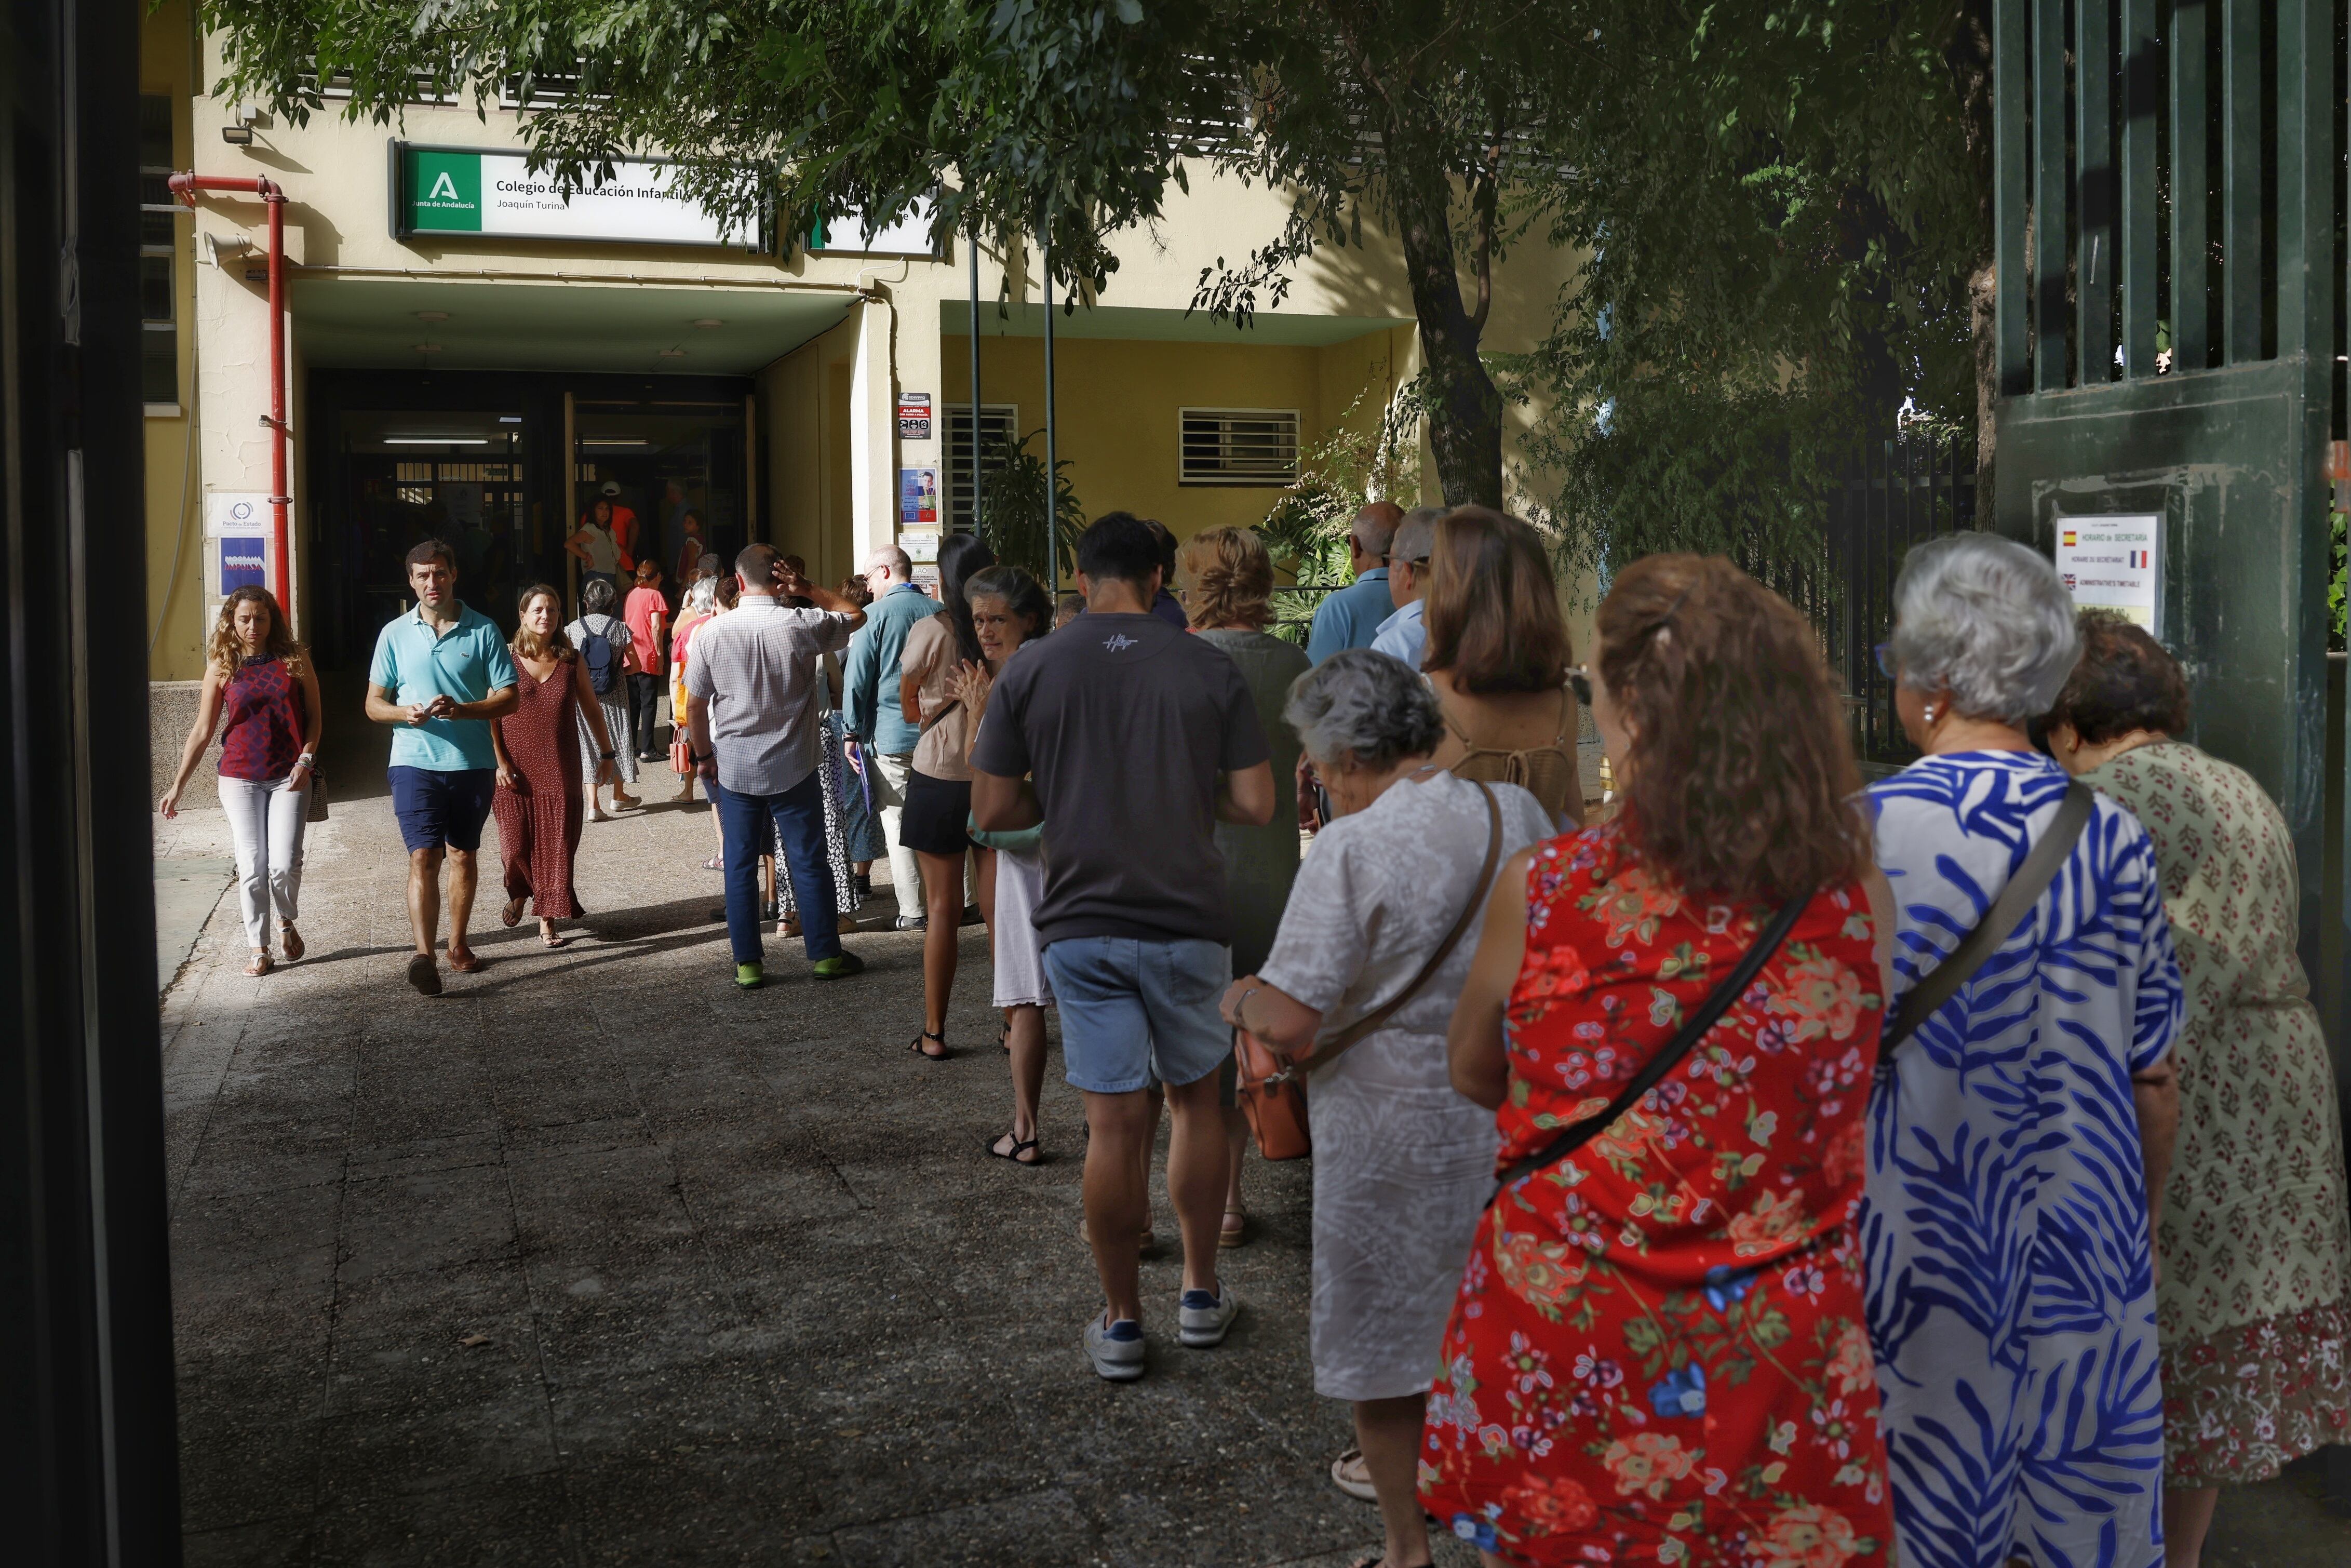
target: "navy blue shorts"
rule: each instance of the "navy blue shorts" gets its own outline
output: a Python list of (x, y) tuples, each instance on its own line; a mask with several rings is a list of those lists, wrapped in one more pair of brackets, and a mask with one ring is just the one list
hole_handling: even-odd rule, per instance
[(496, 780), (495, 768), (484, 768), (446, 771), (393, 765), (388, 770), (393, 805), (406, 849), (413, 852), (443, 847), (471, 852), (479, 849), (486, 821), (491, 813)]

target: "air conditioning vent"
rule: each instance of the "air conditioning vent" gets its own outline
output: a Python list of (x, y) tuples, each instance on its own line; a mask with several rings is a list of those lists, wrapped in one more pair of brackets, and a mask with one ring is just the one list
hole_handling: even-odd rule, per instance
[(1185, 408), (1181, 412), (1180, 484), (1286, 487), (1298, 480), (1300, 416), (1296, 410)]

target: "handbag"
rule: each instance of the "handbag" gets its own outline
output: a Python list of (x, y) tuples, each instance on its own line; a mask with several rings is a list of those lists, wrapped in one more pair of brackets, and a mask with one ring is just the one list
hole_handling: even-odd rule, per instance
[(327, 821), (329, 817), (329, 803), (323, 776), (314, 766), (308, 784), (308, 795), (306, 811), (306, 822), (314, 823)]
[(1489, 840), (1483, 862), (1470, 895), (1446, 935), (1416, 974), (1382, 1006), (1364, 1015), (1293, 1061), (1237, 1024), (1233, 1029), (1238, 1102), (1255, 1136), (1261, 1156), (1270, 1161), (1294, 1159), (1311, 1154), (1304, 1078), (1376, 1030), (1424, 989), (1451, 955), (1487, 899), (1500, 860), (1501, 818), (1499, 799), (1490, 787), (1480, 784), (1489, 819)]
[(685, 726), (674, 726), (674, 736), (670, 747), (670, 764), (674, 772), (681, 778), (691, 777), (695, 771), (690, 737)]
[(1486, 1200), (1489, 1207), (1510, 1186), (1572, 1155), (1611, 1125), (1677, 1067), (1737, 998), (1743, 995), (1767, 960), (1779, 948), (1812, 899), (1811, 893), (1788, 900), (1752, 944), (1730, 976), (1715, 988), (1667, 1045), (1651, 1058), (1631, 1082), (1602, 1112), (1568, 1128), (1538, 1151), (1515, 1162), (1500, 1175), (1495, 1192)]

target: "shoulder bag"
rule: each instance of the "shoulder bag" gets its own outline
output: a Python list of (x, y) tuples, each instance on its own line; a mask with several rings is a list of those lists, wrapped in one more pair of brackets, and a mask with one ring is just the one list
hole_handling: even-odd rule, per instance
[(1790, 933), (1813, 895), (1808, 892), (1785, 903), (1752, 944), (1730, 975), (1715, 988), (1667, 1043), (1647, 1061), (1631, 1082), (1601, 1113), (1571, 1125), (1537, 1152), (1515, 1162), (1501, 1173), (1495, 1193), (1488, 1199), (1488, 1207), (1511, 1185), (1534, 1175), (1574, 1153), (1618, 1120), (1683, 1061), (1698, 1042), (1744, 992)]
[(1293, 1061), (1238, 1025), (1233, 1030), (1238, 1103), (1250, 1125), (1262, 1157), (1271, 1162), (1302, 1157), (1311, 1153), (1305, 1094), (1305, 1077), (1379, 1029), (1425, 988), (1450, 956), (1486, 901), (1500, 861), (1501, 817), (1499, 800), (1491, 788), (1480, 784), (1490, 830), (1485, 858), (1470, 896), (1443, 939), (1416, 975), (1385, 1003), (1314, 1046), (1307, 1054)]
[(1982, 917), (1948, 957), (1915, 987), (1905, 998), (1880, 1046), (1881, 1061), (1944, 1005), (2002, 945), (2047, 889), (2078, 841), (2094, 811), (2095, 793), (2076, 779), (2069, 783), (2066, 794), (2049, 827)]

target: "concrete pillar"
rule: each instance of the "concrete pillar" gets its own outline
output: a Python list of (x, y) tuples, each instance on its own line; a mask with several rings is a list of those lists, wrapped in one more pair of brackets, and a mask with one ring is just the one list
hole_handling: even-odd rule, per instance
[(856, 343), (852, 357), (850, 403), (852, 529), (859, 564), (872, 551), (894, 540), (897, 454), (893, 402), (896, 391), (891, 343), (896, 324), (894, 305), (878, 299), (860, 305)]

